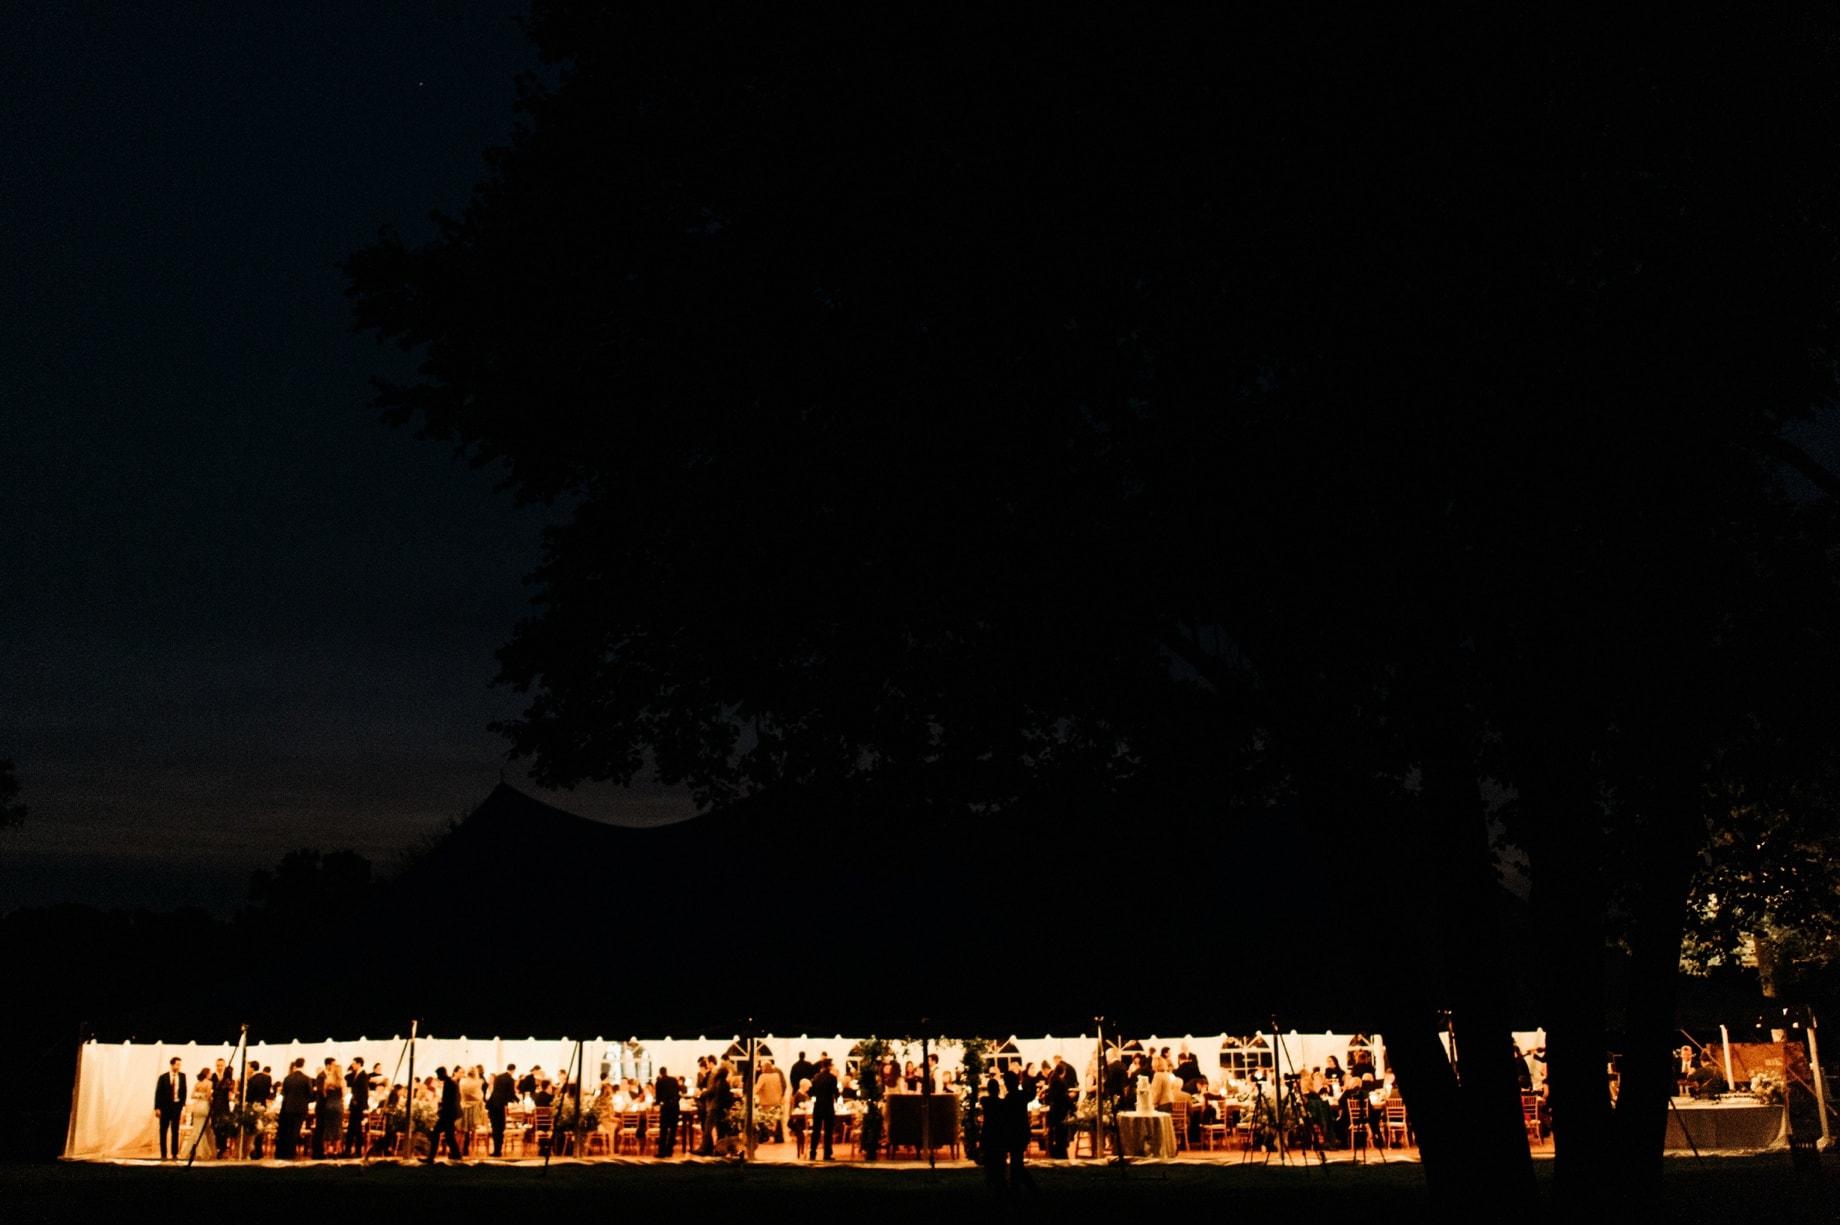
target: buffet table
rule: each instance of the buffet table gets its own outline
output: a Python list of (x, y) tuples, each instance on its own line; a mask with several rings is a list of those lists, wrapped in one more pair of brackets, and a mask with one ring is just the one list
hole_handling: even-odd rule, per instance
[(1786, 1145), (1784, 1111), (1782, 1105), (1767, 1105), (1750, 1098), (1706, 1101), (1676, 1098), (1669, 1109), (1665, 1145), (1667, 1150), (1758, 1150)]

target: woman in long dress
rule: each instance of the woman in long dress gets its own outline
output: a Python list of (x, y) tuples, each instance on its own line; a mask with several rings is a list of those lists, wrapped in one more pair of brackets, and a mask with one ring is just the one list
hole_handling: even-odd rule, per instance
[(192, 1120), (195, 1131), (195, 1143), (188, 1149), (188, 1157), (194, 1155), (199, 1158), (214, 1159), (217, 1151), (217, 1142), (211, 1114), (212, 1099), (215, 1088), (215, 1074), (210, 1068), (202, 1068), (196, 1076), (190, 1102)]
[(315, 1129), (314, 1152), (317, 1157), (337, 1150), (343, 1136), (346, 1087), (341, 1066), (335, 1059), (325, 1064), (318, 1100), (315, 1105)]
[(463, 1134), (470, 1149), (473, 1135), (488, 1124), (484, 1094), (485, 1084), (483, 1066), (464, 1069), (459, 1083), (461, 1101)]

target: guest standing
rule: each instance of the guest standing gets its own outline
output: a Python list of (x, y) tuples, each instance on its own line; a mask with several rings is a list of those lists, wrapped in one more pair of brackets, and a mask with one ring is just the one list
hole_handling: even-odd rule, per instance
[(819, 1160), (820, 1142), (823, 1150), (822, 1160), (833, 1160), (833, 1132), (835, 1121), (835, 1107), (839, 1094), (839, 1085), (828, 1058), (820, 1061), (816, 1074), (811, 1079), (812, 1106), (809, 1141), (811, 1160)]
[(1008, 1157), (1010, 1189), (1012, 1193), (1025, 1186), (1038, 1199), (1040, 1191), (1025, 1166), (1026, 1149), (1031, 1140), (1028, 1109), (1030, 1098), (1021, 1090), (1020, 1078), (1014, 1068), (1004, 1073), (1004, 1084), (1006, 1095), (1001, 1101), (1002, 1137)]
[(250, 1152), (251, 1159), (260, 1159), (264, 1154), (264, 1138), (263, 1129), (273, 1092), (273, 1082), (270, 1068), (260, 1065), (253, 1065), (257, 1069), (248, 1075), (243, 1094), (243, 1102), (253, 1113), (251, 1122), (256, 1131)]
[(487, 1125), (488, 1119), (485, 1104), (485, 1083), (482, 1066), (461, 1070), (459, 1082), (462, 1112), (462, 1128), (469, 1151), (479, 1130)]
[(815, 1074), (816, 1066), (807, 1060), (805, 1052), (801, 1051), (793, 1064), (788, 1070), (789, 1085), (795, 1089), (800, 1087), (804, 1081), (810, 1080)]
[(458, 1080), (449, 1077), (446, 1067), (439, 1067), (435, 1073), (441, 1087), (434, 1132), (431, 1138), (427, 1164), (434, 1164), (439, 1154), (442, 1140), (446, 1141), (451, 1158), (461, 1160), (463, 1156), (456, 1132), (456, 1125), (461, 1115), (461, 1104)]
[(156, 1080), (154, 1108), (159, 1124), (160, 1160), (176, 1159), (179, 1155), (182, 1111), (186, 1100), (187, 1080), (177, 1056), (169, 1061), (169, 1071)]
[(654, 1086), (654, 1094), (659, 1110), (659, 1134), (657, 1140), (657, 1157), (670, 1159), (674, 1154), (674, 1147), (680, 1122), (679, 1100), (681, 1095), (681, 1085), (676, 1079), (670, 1076), (666, 1068), (660, 1067)]
[(344, 1126), (345, 1084), (343, 1073), (335, 1057), (328, 1057), (317, 1079), (313, 1156), (317, 1159), (336, 1151)]
[(304, 1073), (305, 1058), (297, 1058), (292, 1062), (288, 1075), (283, 1079), (277, 1131), (276, 1158), (286, 1160), (294, 1158), (301, 1129), (308, 1114), (313, 1092), (313, 1083)]
[(978, 1156), (985, 1173), (986, 1189), (992, 1194), (1001, 1194), (1005, 1186), (1004, 1169), (1007, 1158), (1007, 1150), (1003, 1134), (1005, 1116), (999, 1079), (993, 1075), (987, 1079), (984, 1096), (981, 1100), (981, 1125)]
[(218, 1081), (209, 1068), (200, 1070), (196, 1078), (191, 1099), (191, 1110), (195, 1134), (189, 1156), (201, 1154), (212, 1159), (218, 1154), (211, 1112), (213, 1098)]
[(784, 1075), (775, 1065), (771, 1059), (763, 1059), (762, 1068), (756, 1079), (755, 1092), (757, 1107), (774, 1112), (773, 1143), (783, 1143), (785, 1135), (783, 1114), (786, 1097), (786, 1084)]
[(212, 1126), (216, 1141), (215, 1157), (221, 1160), (226, 1156), (231, 1133), (231, 1114), (237, 1086), (233, 1075), (227, 1070), (214, 1081), (210, 1107)]
[(513, 1063), (506, 1070), (495, 1075), (486, 1102), (486, 1110), (492, 1133), (492, 1157), (502, 1157), (508, 1107), (516, 1098), (516, 1090), (513, 1075), (516, 1069)]
[(355, 1057), (347, 1070), (347, 1079), (349, 1090), (348, 1118), (344, 1150), (346, 1155), (364, 1156), (364, 1138), (365, 1120), (368, 1109), (369, 1077), (362, 1057)]
[(1049, 1157), (1055, 1159), (1066, 1159), (1068, 1155), (1069, 1133), (1068, 1121), (1074, 1111), (1077, 1093), (1076, 1075), (1072, 1066), (1057, 1055), (1047, 1083), (1047, 1110)]

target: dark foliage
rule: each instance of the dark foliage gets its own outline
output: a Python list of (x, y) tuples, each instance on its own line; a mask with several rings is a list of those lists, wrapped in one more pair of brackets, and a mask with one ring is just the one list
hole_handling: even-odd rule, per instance
[[(388, 235), (348, 265), (360, 326), (420, 354), (420, 379), (380, 389), (384, 413), (503, 471), (517, 497), (566, 505), (536, 577), (539, 609), (501, 654), (504, 680), (531, 698), (505, 732), (543, 780), (630, 779), (650, 765), (711, 803), (798, 786), (904, 821), (973, 819), (997, 837), (1127, 838), (1154, 811), (1182, 838), (1220, 836), (1280, 799), (1391, 881), (1413, 955), (1364, 981), (1411, 1097), (1437, 1193), (1527, 1202), (1531, 1180), (1505, 1044), (1511, 1005), (1481, 785), (1511, 788), (1508, 831), (1529, 858), (1558, 1085), (1567, 1103), (1560, 1189), (1594, 1203), (1609, 1180), (1655, 1177), (1679, 941), (1694, 864), (1747, 805), (1787, 806), (1822, 824), (1840, 675), (1833, 502), (1790, 499), (1786, 470), (1836, 485), (1781, 433), (1836, 397), (1840, 112), (1832, 15), (1808, 6), (1773, 24), (1531, 18), (1511, 30), (1370, 20), (994, 15), (911, 23), (880, 7), (824, 24), (761, 14), (540, 3), (530, 26), (561, 82), (527, 96), (527, 128), (462, 215), (414, 249)], [(1600, 1073), (1607, 1014), (1601, 950), (1612, 935), (1631, 949), (1625, 1098), (1613, 1120)], [(1459, 1080), (1433, 1042), (1435, 1012), (1451, 1013), (1468, 1057)]]
[(0, 829), (23, 823), (29, 812), (25, 805), (17, 802), (22, 786), (15, 772), (15, 766), (11, 760), (0, 761)]

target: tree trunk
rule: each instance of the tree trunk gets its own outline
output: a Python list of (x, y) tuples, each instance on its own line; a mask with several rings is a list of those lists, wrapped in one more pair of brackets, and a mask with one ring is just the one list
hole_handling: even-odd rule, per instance
[(1698, 808), (1687, 808), (1682, 816), (1665, 817), (1643, 840), (1650, 850), (1638, 858), (1640, 874), (1633, 900), (1629, 1002), (1620, 1090), (1616, 1109), (1612, 1196), (1629, 1206), (1653, 1202), (1660, 1189), (1668, 1102), (1676, 1088), (1677, 1063), (1674, 1059), (1680, 951), (1685, 907), (1698, 846)]
[(1456, 1123), (1469, 1139), (1469, 1176), (1474, 1182), (1474, 1211), (1497, 1220), (1533, 1215), (1538, 1203), (1513, 1060), (1513, 1043), (1503, 975), (1508, 959), (1501, 932), (1501, 899), (1475, 767), (1457, 727), (1434, 725), (1421, 755), (1424, 828), (1432, 855), (1440, 922), (1448, 957), (1450, 1011), (1458, 1038)]
[(1531, 790), (1532, 821), (1545, 831), (1530, 853), (1534, 879), (1533, 916), (1543, 955), (1547, 1017), (1547, 1072), (1554, 1131), (1554, 1201), (1562, 1210), (1584, 1212), (1601, 1203), (1607, 1183), (1612, 1118), (1608, 1087), (1603, 968), (1607, 945), (1605, 887), (1600, 866), (1603, 852), (1602, 817), (1587, 782), (1562, 765), (1548, 780), (1551, 791)]

